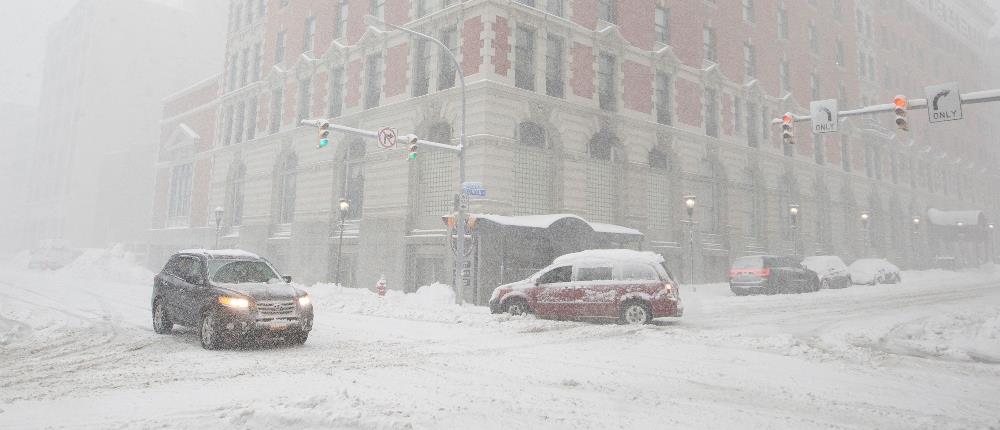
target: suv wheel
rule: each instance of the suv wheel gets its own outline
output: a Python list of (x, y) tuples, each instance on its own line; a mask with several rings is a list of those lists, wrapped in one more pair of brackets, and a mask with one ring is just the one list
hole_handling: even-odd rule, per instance
[(199, 328), (199, 335), (202, 346), (206, 349), (211, 350), (220, 348), (222, 344), (221, 339), (222, 334), (219, 328), (216, 316), (214, 310), (208, 310), (203, 314)]
[(511, 315), (516, 316), (523, 315), (529, 312), (529, 309), (526, 301), (522, 298), (513, 298), (508, 301), (506, 305), (506, 312)]
[(630, 325), (635, 325), (648, 324), (652, 319), (652, 313), (650, 308), (645, 302), (637, 301), (629, 301), (622, 307), (621, 316), (622, 323)]
[(290, 336), (289, 343), (293, 345), (302, 345), (306, 342), (308, 338), (309, 332), (299, 332)]
[(158, 300), (154, 303), (153, 314), (152, 316), (154, 332), (158, 334), (168, 334), (172, 331), (173, 324), (168, 317), (162, 300)]

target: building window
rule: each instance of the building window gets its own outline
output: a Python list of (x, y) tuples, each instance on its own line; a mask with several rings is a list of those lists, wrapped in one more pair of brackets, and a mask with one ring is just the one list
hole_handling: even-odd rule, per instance
[(351, 142), (348, 147), (348, 153), (346, 157), (345, 168), (346, 174), (345, 176), (344, 195), (351, 205), (345, 218), (353, 220), (361, 219), (363, 212), (365, 175), (364, 174), (366, 147), (363, 140), (358, 139)]
[(385, 0), (370, 0), (370, 14), (380, 19), (384, 19), (385, 4)]
[(525, 5), (531, 7), (536, 7), (535, 0), (514, 0), (517, 2)]
[(344, 71), (343, 67), (336, 67), (331, 71), (330, 94), (328, 111), (329, 117), (339, 117), (342, 113), (344, 90)]
[(703, 44), (705, 59), (712, 62), (717, 62), (716, 41), (715, 32), (713, 28), (706, 25), (703, 29)]
[(241, 102), (237, 105), (235, 113), (234, 136), (233, 143), (241, 143), (243, 140), (243, 135), (245, 123), (245, 104)]
[(744, 63), (746, 74), (746, 76), (751, 77), (751, 78), (756, 76), (756, 56), (754, 46), (749, 42), (744, 43)]
[(312, 83), (311, 78), (306, 78), (299, 81), (298, 105), (297, 114), (297, 119), (296, 124), (310, 117), (311, 113), (311, 108)]
[(599, 105), (602, 110), (614, 111), (617, 109), (616, 86), (615, 71), (616, 73), (616, 58), (612, 55), (602, 52), (599, 56), (599, 60), (597, 79), (598, 77)]
[(228, 106), (223, 117), (223, 124), (224, 130), (222, 140), (222, 145), (228, 145), (231, 143), (233, 134), (234, 108), (233, 106)]
[[(445, 50), (439, 50), (439, 65), (438, 90), (448, 89), (454, 87), (456, 78), (456, 68), (451, 56)], [(457, 55), (457, 42), (456, 35), (457, 29), (453, 28), (442, 30), (439, 39), (452, 53)]]
[(338, 8), (336, 26), (334, 34), (334, 38), (337, 39), (343, 38), (346, 34), (347, 21), (348, 15), (349, 0), (340, 0), (339, 6)]
[(617, 24), (616, 4), (616, 0), (597, 0), (598, 14), (598, 19), (605, 21), (612, 24)]
[(789, 40), (789, 26), (787, 12), (784, 6), (780, 5), (777, 11), (777, 15), (779, 34), (779, 38), (785, 40)]
[(431, 52), (428, 41), (423, 39), (415, 40), (413, 81), (412, 94), (415, 97), (426, 95), (429, 90), (429, 78), (428, 68), (431, 61)]
[(836, 64), (842, 68), (845, 64), (845, 54), (844, 45), (842, 39), (837, 38), (836, 43)]
[(258, 97), (252, 98), (247, 106), (246, 123), (246, 140), (250, 141), (255, 139), (257, 121), (258, 105)]
[(535, 69), (534, 65), (535, 43), (535, 30), (519, 25), (516, 30), (515, 45), (515, 86), (522, 89), (534, 91), (535, 87)]
[(415, 0), (415, 17), (420, 18), (427, 15), (428, 12), (427, 3), (428, 0)]
[(282, 119), (283, 99), (283, 89), (279, 87), (273, 90), (271, 95), (270, 118), (269, 124), (271, 134), (276, 133), (280, 131)]
[(756, 104), (748, 102), (746, 104), (746, 118), (748, 146), (754, 148), (759, 147), (759, 133), (760, 124), (758, 121), (758, 108)]
[(284, 62), (285, 56), (286, 31), (279, 31), (276, 36), (275, 59), (276, 64)]
[(648, 155), (648, 161), (649, 167), (653, 169), (666, 170), (670, 169), (669, 158), (666, 152), (657, 148), (653, 148)]
[(229, 61), (228, 80), (227, 78), (228, 89), (231, 91), (235, 89), (237, 85), (238, 65), (238, 61), (239, 59), (238, 54), (235, 54), (230, 57)]
[(249, 48), (243, 50), (242, 57), (242, 63), (240, 81), (240, 87), (245, 87), (250, 77), (250, 65), (251, 61)]
[(546, 134), (544, 128), (537, 124), (532, 122), (521, 122), (518, 127), (518, 139), (521, 144), (527, 146), (539, 148), (545, 148), (546, 144)]
[(563, 71), (564, 43), (562, 38), (552, 35), (547, 36), (546, 57), (546, 94), (550, 96), (563, 98), (564, 94), (564, 86)]
[(241, 162), (233, 168), (231, 176), (229, 204), (230, 226), (238, 226), (242, 225), (244, 202), (245, 166)]
[(719, 132), (718, 115), (719, 113), (716, 89), (706, 88), (704, 91), (705, 102), (704, 100), (705, 120), (705, 126), (706, 134), (711, 137), (719, 137)]
[(236, 5), (233, 13), (232, 22), (234, 31), (239, 29), (242, 23), (242, 5)]
[(733, 98), (733, 117), (734, 131), (737, 133), (741, 133), (743, 130), (743, 110), (742, 112), (743, 104), (743, 100), (737, 96)]
[(604, 161), (610, 161), (612, 158), (613, 149), (618, 146), (620, 142), (615, 134), (605, 128), (603, 128), (592, 137), (589, 143), (589, 154), (591, 158)]
[(185, 164), (173, 167), (171, 173), (168, 212), (168, 218), (187, 217), (190, 213), (190, 207), (193, 169), (191, 164)]
[(815, 72), (810, 74), (810, 82), (811, 96), (813, 100), (819, 100), (820, 96), (820, 83), (818, 75)]
[(258, 8), (257, 9), (259, 18), (263, 18), (266, 14), (266, 10), (267, 0), (257, 0), (258, 4)]
[(743, 20), (749, 22), (754, 22), (754, 5), (753, 0), (742, 0), (742, 10)]
[(254, 56), (252, 68), (253, 68), (252, 77), (253, 81), (255, 82), (260, 80), (262, 76), (262, 47), (260, 43), (257, 43), (254, 48)]
[(296, 200), (297, 162), (297, 158), (294, 153), (290, 153), (284, 159), (279, 167), (277, 184), (278, 188), (277, 211), (277, 224), (291, 224), (294, 220), (295, 204)]
[(659, 124), (672, 125), (671, 94), (671, 82), (670, 75), (659, 71), (656, 75), (656, 109), (657, 121)]
[(670, 9), (657, 4), (655, 11), (654, 21), (656, 37), (658, 42), (669, 45), (670, 43), (670, 28), (669, 24), (670, 18)]
[[(419, 157), (419, 184), (420, 194), (419, 198), (420, 210), (420, 215), (429, 216), (440, 216), (451, 211), (453, 207), (453, 199), (452, 170), (454, 165), (454, 157), (442, 151), (428, 151)], [(428, 132), (428, 140), (443, 143), (450, 144), (452, 135), (450, 123), (440, 122), (431, 126)]]
[(368, 56), (366, 63), (366, 80), (365, 103), (365, 109), (368, 109), (379, 106), (380, 102), (382, 87), (382, 65), (383, 59), (381, 53), (376, 53)]
[(305, 22), (303, 40), (303, 52), (309, 52), (314, 50), (315, 39), (316, 29), (316, 18), (313, 16), (306, 18)]
[(817, 54), (819, 49), (818, 46), (818, 41), (817, 30), (815, 24), (810, 23), (808, 27), (808, 38), (810, 49), (810, 53)]
[(565, 12), (565, 0), (547, 0), (546, 7), (546, 11), (551, 14), (560, 17), (564, 16)]

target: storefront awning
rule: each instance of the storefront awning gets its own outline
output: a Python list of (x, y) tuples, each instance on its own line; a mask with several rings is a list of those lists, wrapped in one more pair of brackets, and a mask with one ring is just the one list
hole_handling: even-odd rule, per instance
[(568, 214), (534, 215), (524, 216), (507, 216), (487, 214), (476, 214), (472, 215), (480, 221), (485, 220), (504, 226), (508, 226), (528, 228), (547, 229), (560, 221), (569, 220), (577, 220), (590, 226), (597, 233), (625, 235), (640, 238), (644, 236), (640, 231), (631, 228), (610, 224), (588, 222), (579, 216)]

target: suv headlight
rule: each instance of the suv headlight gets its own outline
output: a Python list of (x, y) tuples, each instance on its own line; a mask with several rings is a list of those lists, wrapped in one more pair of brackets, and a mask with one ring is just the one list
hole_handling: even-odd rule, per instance
[(306, 295), (298, 298), (298, 303), (300, 307), (304, 307), (309, 305), (311, 304), (311, 300), (310, 296)]
[(218, 299), (219, 303), (224, 305), (228, 307), (239, 309), (249, 309), (249, 300), (244, 298), (224, 296), (220, 296)]

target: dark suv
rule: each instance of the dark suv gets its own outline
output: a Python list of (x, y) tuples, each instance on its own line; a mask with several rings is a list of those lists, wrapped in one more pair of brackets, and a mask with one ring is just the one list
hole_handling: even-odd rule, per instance
[(197, 328), (202, 346), (207, 349), (215, 349), (238, 341), (256, 338), (278, 337), (296, 344), (304, 344), (312, 327), (313, 310), (309, 295), (290, 285), (291, 277), (280, 277), (268, 261), (254, 254), (237, 250), (185, 250), (174, 254), (160, 273), (155, 276), (152, 298), (153, 331), (160, 334), (170, 333), (174, 323)]
[(820, 283), (817, 273), (800, 264), (801, 258), (780, 256), (749, 256), (736, 259), (732, 264), (729, 274), (729, 281), (731, 289), (735, 295), (744, 295), (752, 293), (765, 293), (772, 294), (779, 293), (819, 291)]

